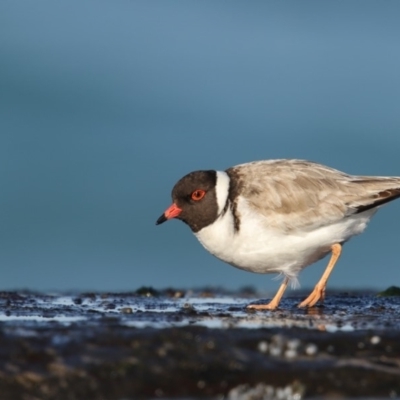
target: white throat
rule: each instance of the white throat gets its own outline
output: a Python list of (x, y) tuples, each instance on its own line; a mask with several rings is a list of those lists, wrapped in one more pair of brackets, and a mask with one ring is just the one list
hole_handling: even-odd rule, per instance
[(227, 173), (223, 171), (216, 171), (216, 197), (218, 208), (218, 217), (222, 213), (225, 207), (229, 192), (229, 189), (230, 179)]
[(215, 188), (218, 211), (217, 219), (211, 224), (203, 228), (199, 231), (195, 233), (195, 235), (201, 243), (210, 253), (223, 260), (229, 263), (233, 263), (231, 259), (231, 247), (233, 242), (232, 240), (234, 232), (233, 223), (233, 216), (230, 210), (223, 214), (226, 203), (228, 199), (230, 179), (227, 173), (223, 171), (216, 171), (217, 180)]

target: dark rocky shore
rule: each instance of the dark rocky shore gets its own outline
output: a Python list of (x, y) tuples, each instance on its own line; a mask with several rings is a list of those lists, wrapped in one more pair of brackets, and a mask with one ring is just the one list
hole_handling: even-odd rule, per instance
[(156, 292), (148, 287), (135, 292), (119, 294), (41, 294), (26, 292), (0, 292), (0, 400), (117, 400), (162, 398), (167, 399), (216, 399), (239, 400), (296, 399), (315, 397), (369, 397), (392, 398), (400, 396), (400, 297), (379, 297), (374, 293), (329, 293), (325, 305), (302, 311), (296, 307), (303, 293), (284, 299), (279, 310), (272, 312), (247, 312), (244, 306), (258, 297), (250, 291), (231, 293), (218, 290), (188, 292), (175, 290)]

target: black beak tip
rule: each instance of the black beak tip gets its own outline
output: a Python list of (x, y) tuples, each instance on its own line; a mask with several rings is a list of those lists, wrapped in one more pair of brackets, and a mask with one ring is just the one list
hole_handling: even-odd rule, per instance
[(159, 225), (167, 221), (167, 217), (166, 219), (165, 214), (163, 214), (157, 219), (156, 224), (157, 225)]

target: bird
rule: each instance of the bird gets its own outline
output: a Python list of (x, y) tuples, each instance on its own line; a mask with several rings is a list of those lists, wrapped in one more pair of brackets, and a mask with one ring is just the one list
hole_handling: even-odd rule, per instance
[(250, 304), (246, 308), (256, 310), (276, 310), (289, 283), (296, 286), (299, 274), (303, 269), (330, 254), (330, 259), (324, 272), (311, 293), (297, 307), (312, 307), (324, 300), (328, 280), (342, 252), (343, 244), (365, 230), (370, 219), (382, 205), (400, 197), (400, 177), (351, 175), (318, 163), (299, 159), (275, 159), (249, 162), (231, 167), (225, 170), (200, 170), (191, 172), (180, 179), (172, 189), (172, 205), (155, 221), (158, 225), (175, 218), (186, 223), (206, 250), (219, 259), (237, 268), (254, 273), (278, 273), (284, 277), (276, 295), (266, 304)]

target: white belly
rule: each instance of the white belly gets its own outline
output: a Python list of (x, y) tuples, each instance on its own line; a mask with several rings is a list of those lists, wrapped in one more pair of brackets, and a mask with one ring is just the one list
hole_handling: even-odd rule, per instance
[(276, 228), (268, 228), (265, 221), (261, 221), (259, 215), (254, 215), (250, 218), (242, 219), (239, 232), (235, 233), (233, 227), (233, 219), (231, 213), (227, 213), (213, 224), (204, 228), (195, 234), (204, 247), (216, 257), (238, 268), (257, 273), (282, 273), (290, 278), (295, 278), (303, 268), (319, 260), (329, 253), (332, 244), (345, 242), (353, 236), (362, 232), (366, 228), (368, 221), (376, 210), (371, 210), (364, 213), (352, 215), (333, 224), (306, 231), (293, 231), (286, 233)]

